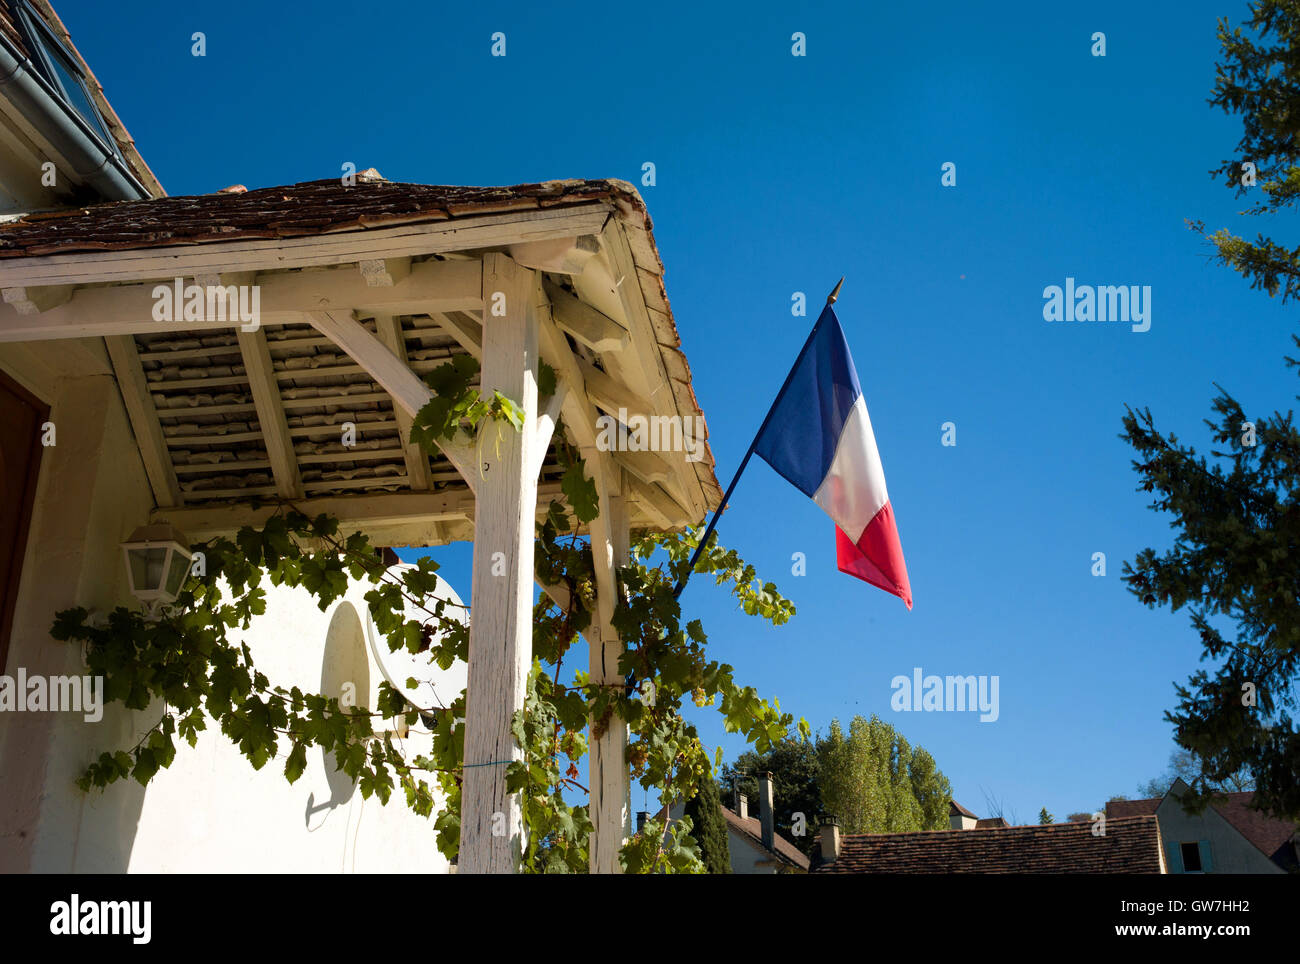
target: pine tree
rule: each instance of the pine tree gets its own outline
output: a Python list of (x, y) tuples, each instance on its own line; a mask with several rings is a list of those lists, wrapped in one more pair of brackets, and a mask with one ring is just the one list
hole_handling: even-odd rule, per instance
[[(1127, 412), (1123, 436), (1135, 450), (1140, 489), (1153, 495), (1152, 509), (1173, 515), (1174, 547), (1162, 553), (1145, 548), (1123, 572), (1128, 587), (1147, 606), (1187, 607), (1205, 659), (1218, 668), (1198, 671), (1178, 690), (1179, 706), (1166, 714), (1178, 745), (1196, 755), (1200, 765), (1183, 804), (1202, 808), (1214, 791), (1245, 769), (1255, 784), (1258, 805), (1277, 816), (1300, 819), (1300, 735), (1294, 721), (1300, 672), (1300, 439), (1290, 413), (1254, 418), (1222, 387), (1213, 403), (1211, 459), (1157, 428), (1149, 409)], [(1245, 32), (1220, 20), (1219, 36), (1223, 57), (1210, 103), (1242, 118), (1244, 130), (1235, 159), (1224, 161), (1216, 171), (1235, 192), (1258, 200), (1250, 214), (1276, 214), (1300, 201), (1300, 97), (1294, 66), (1300, 56), (1300, 0), (1257, 0)], [(1300, 248), (1261, 235), (1252, 244), (1224, 229), (1210, 236), (1217, 261), (1241, 274), (1252, 286), (1287, 301), (1300, 296)]]
[(1039, 825), (1048, 825), (1056, 823), (1055, 817), (1044, 807), (1040, 809), (1038, 819)]

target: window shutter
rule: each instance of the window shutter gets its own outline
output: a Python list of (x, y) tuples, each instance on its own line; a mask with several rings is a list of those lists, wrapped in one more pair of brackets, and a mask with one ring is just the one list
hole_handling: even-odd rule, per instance
[(1211, 844), (1209, 840), (1199, 840), (1198, 846), (1203, 872), (1208, 873), (1213, 871), (1213, 866), (1211, 856)]
[(1164, 842), (1166, 855), (1166, 859), (1170, 873), (1182, 874), (1183, 872), (1181, 853), (1178, 842), (1172, 838), (1167, 838)]

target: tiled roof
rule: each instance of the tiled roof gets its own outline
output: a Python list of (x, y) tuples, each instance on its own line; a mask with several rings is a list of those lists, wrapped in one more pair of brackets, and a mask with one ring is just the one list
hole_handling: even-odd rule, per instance
[(1090, 823), (1068, 823), (981, 830), (951, 830), (908, 833), (850, 835), (843, 838), (839, 858), (831, 864), (814, 865), (813, 872), (851, 874), (876, 873), (950, 874), (973, 873), (1058, 874), (1152, 874), (1161, 873), (1161, 845), (1155, 816), (1139, 816), (1107, 820), (1104, 836), (1093, 836)]
[[(760, 850), (766, 850), (762, 843), (762, 829), (760, 820), (752, 817), (745, 819), (723, 805), (722, 810), (730, 828), (748, 839)], [(809, 869), (809, 858), (779, 833), (774, 833), (773, 849), (767, 851), (781, 862), (805, 871)]]
[(976, 815), (959, 804), (954, 800), (950, 800), (950, 815), (959, 815), (971, 818), (976, 818)]
[(562, 180), (502, 187), (472, 187), (397, 183), (358, 176), (355, 185), (344, 185), (340, 177), (248, 191), (123, 201), (29, 215), (0, 226), (0, 257), (10, 258), (75, 252), (136, 249), (242, 240), (287, 238), (359, 230), (400, 223), (443, 221), (461, 216), (568, 206), (609, 199), (645, 215), (644, 203), (631, 185), (615, 180)]
[(1253, 792), (1229, 793), (1225, 802), (1215, 804), (1215, 809), (1250, 842), (1273, 861), (1289, 868), (1295, 867), (1297, 858), (1290, 842), (1300, 828), (1300, 824), (1272, 817), (1250, 807)]
[(1114, 800), (1106, 803), (1106, 816), (1108, 820), (1117, 817), (1125, 817), (1155, 814), (1163, 798), (1155, 798), (1139, 800)]
[[(1300, 829), (1300, 824), (1272, 817), (1251, 807), (1254, 791), (1227, 793), (1214, 800), (1211, 806), (1249, 842), (1276, 863), (1289, 869), (1296, 865), (1295, 853), (1291, 845), (1292, 838)], [(1107, 820), (1142, 813), (1154, 814), (1165, 798), (1107, 802), (1106, 808)]]
[[(644, 299), (655, 341), (679, 415), (702, 415), (663, 283), (663, 269), (643, 200), (629, 183), (613, 180), (560, 180), (495, 188), (393, 183), (366, 171), (350, 187), (337, 178), (255, 190), (105, 203), (62, 211), (30, 214), (0, 226), (0, 264), (22, 271), (24, 258), (82, 253), (87, 262), (99, 251), (194, 248), (207, 243), (361, 233), (380, 227), (439, 222), (454, 226), (458, 219), (588, 205), (622, 221), (636, 270), (632, 282)], [(254, 405), (233, 332), (184, 337), (174, 334), (135, 337), (168, 446), (176, 436), (176, 463), (186, 504), (227, 500), (239, 489), (247, 496), (272, 493), (271, 467), (257, 428), (247, 423)], [(303, 479), (316, 494), (338, 491), (404, 491), (408, 486), (399, 439), (392, 431), (392, 405), (370, 378), (304, 325), (266, 326), (276, 377), (289, 383), (282, 398), (304, 421), (290, 424), (298, 454), (314, 463)], [(411, 366), (421, 375), (460, 350), (435, 322), (415, 317), (401, 321)], [(319, 447), (306, 436), (327, 434), (342, 422), (374, 421), (367, 444), (344, 453)], [(713, 472), (714, 460), (706, 440), (703, 458), (692, 467), (710, 509), (722, 496)], [(343, 453), (366, 463), (336, 470), (319, 463)], [(440, 481), (456, 482), (456, 472), (435, 464)], [(216, 446), (188, 444), (206, 433)]]
[(1009, 826), (1005, 819), (1001, 817), (993, 817), (989, 818), (979, 818), (974, 829), (984, 829), (1005, 828)]

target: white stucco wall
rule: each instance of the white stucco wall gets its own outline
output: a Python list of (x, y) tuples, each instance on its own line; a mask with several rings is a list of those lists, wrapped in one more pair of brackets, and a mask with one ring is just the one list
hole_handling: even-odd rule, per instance
[(776, 874), (778, 870), (770, 855), (755, 846), (750, 838), (728, 826), (728, 844), (732, 874)]
[[(148, 515), (153, 503), (121, 400), (98, 340), (0, 345), (0, 367), (50, 406), (56, 442), (43, 453), (5, 672), (13, 677), (20, 666), (32, 675), (80, 675), (83, 665), (78, 647), (53, 640), (48, 634), (56, 611), (76, 606), (103, 612), (130, 602), (118, 544)], [(93, 757), (92, 748), (131, 746), (138, 724), (134, 713), (116, 706), (107, 709), (99, 723), (87, 724), (80, 715), (63, 713), (0, 713), (0, 872), (125, 870), (143, 789), (125, 786), (111, 797), (97, 800), (98, 813), (87, 815), (88, 798), (73, 783)]]
[[(157, 706), (139, 713), (112, 704), (97, 724), (70, 713), (0, 713), (0, 872), (255, 871), (447, 871), (446, 863), (437, 852), (432, 820), (411, 815), (399, 789), (385, 808), (374, 798), (364, 802), (316, 751), (300, 781), (290, 787), (282, 772), (288, 745), (258, 773), (215, 727), (203, 732), (196, 749), (179, 740), (176, 760), (145, 789), (129, 779), (84, 795), (74, 782), (101, 751), (130, 748), (160, 717)], [(81, 675), (80, 648), (49, 638), (55, 612), (78, 605), (104, 613), (118, 605), (137, 605), (127, 590), (119, 543), (147, 518), (154, 504), (119, 393), (99, 340), (0, 345), (0, 368), (50, 405), (58, 442), (44, 453), (5, 674)], [(355, 645), (368, 620), (360, 586), (323, 614), (304, 591), (268, 588), (268, 611), (244, 637), (259, 668), (274, 682), (314, 690), (355, 677), (359, 700), (372, 704), (381, 676), (370, 647)], [(449, 700), (465, 685), (463, 665), (441, 675), (438, 692)], [(416, 752), (423, 736), (415, 731), (407, 744)]]
[[(290, 787), (282, 773), (290, 747), (283, 741), (276, 758), (256, 772), (231, 740), (212, 728), (201, 733), (196, 749), (181, 745), (171, 768), (158, 774), (148, 787), (129, 863), (131, 872), (401, 872), (446, 873), (449, 865), (436, 848), (433, 821), (410, 813), (399, 787), (385, 806), (374, 796), (367, 801), (318, 749), (308, 754), (308, 770)], [(346, 682), (354, 684), (358, 704), (374, 705), (382, 677), (370, 640), (375, 634), (363, 597), (369, 583), (360, 583), (322, 614), (306, 590), (267, 587), (267, 612), (245, 632), (230, 636), (248, 644), (256, 665), (275, 684), (338, 696)], [(444, 673), (431, 666), (440, 693), (457, 694), (465, 683), (463, 665)], [(417, 725), (404, 742), (410, 757), (431, 751), (429, 734)], [(390, 720), (375, 730), (393, 728)]]

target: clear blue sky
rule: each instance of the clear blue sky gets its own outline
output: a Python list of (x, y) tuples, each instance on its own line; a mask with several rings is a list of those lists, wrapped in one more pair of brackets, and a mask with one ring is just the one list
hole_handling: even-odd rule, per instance
[[(666, 269), (666, 284), (725, 487), (834, 281), (848, 276), (838, 307), (872, 416), (911, 577), (916, 608), (835, 571), (833, 526), (815, 505), (755, 460), (719, 532), (798, 604), (798, 617), (778, 630), (745, 617), (702, 578), (683, 597), (689, 615), (703, 617), (716, 654), (762, 692), (822, 730), (832, 718), (877, 713), (933, 752), (960, 802), (983, 815), (987, 793), (1028, 823), (1043, 805), (1057, 815), (1092, 808), (1164, 770), (1173, 742), (1162, 715), (1201, 653), (1185, 615), (1146, 611), (1119, 581), (1122, 561), (1170, 539), (1167, 521), (1148, 510), (1119, 434), (1124, 403), (1151, 405), (1160, 425), (1202, 443), (1215, 379), (1258, 415), (1293, 403), (1296, 377), (1282, 366), (1293, 316), (1208, 259), (1184, 218), (1256, 230), (1207, 171), (1234, 151), (1240, 122), (1210, 109), (1217, 16), (1245, 17), (1245, 0), (1152, 5), (1126, 3), (973, 5), (793, 5), (759, 1), (716, 12), (704, 4), (613, 5), (590, 17), (520, 4), (186, 2), (60, 1), (55, 6), (169, 194), (207, 193), (237, 182), (256, 187), (337, 176), (347, 160), (399, 181), (501, 185), (563, 177), (619, 177), (639, 184), (642, 162), (657, 164), (658, 186), (643, 188)], [(1042, 289), (1072, 276), (1081, 283), (1151, 285), (1153, 326), (1141, 335), (1124, 326), (1044, 323)], [(981, 724), (972, 713), (890, 713), (890, 679), (918, 665), (928, 673), (1000, 676), (1000, 720)], [(732, 757), (744, 747), (709, 712), (697, 714), (703, 737)], [(467, 550), (439, 550), (460, 592), (468, 596)], [(791, 292), (808, 293), (810, 317), (790, 317)], [(506, 32), (508, 56), (489, 57), (492, 32)], [(192, 32), (207, 33), (207, 57), (190, 56)], [(1107, 57), (1090, 56), (1092, 32), (1106, 32)], [(791, 577), (791, 553), (807, 553), (808, 575)], [(943, 422), (957, 423), (957, 447), (939, 445)], [(790, 56), (792, 32), (807, 34), (807, 57)], [(957, 164), (957, 187), (940, 187), (940, 166)], [(1092, 553), (1106, 552), (1108, 575), (1090, 575)]]

